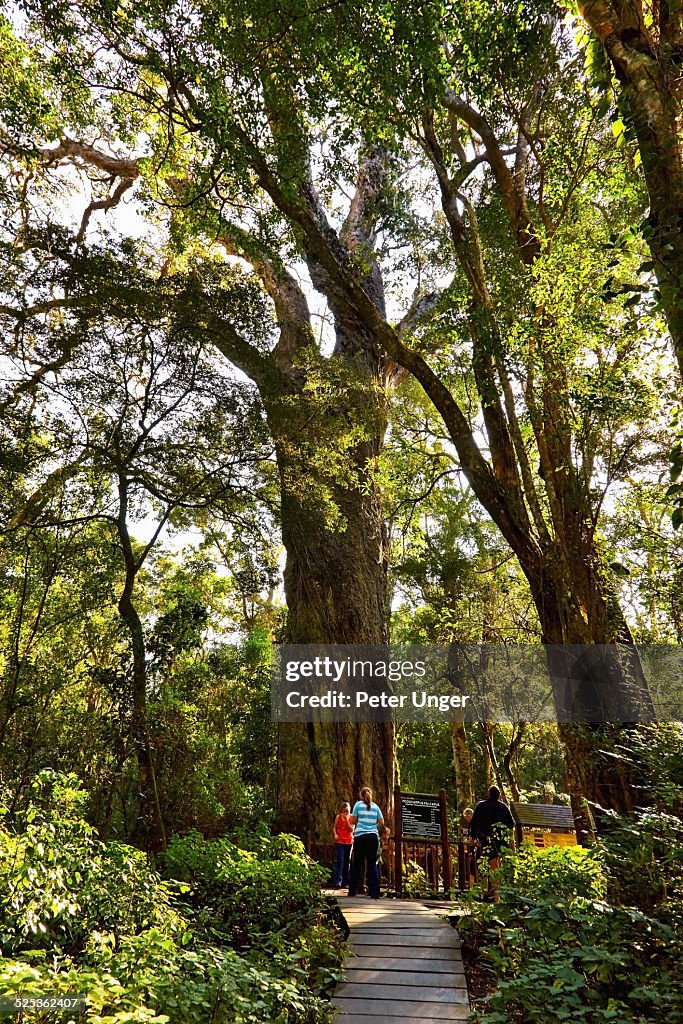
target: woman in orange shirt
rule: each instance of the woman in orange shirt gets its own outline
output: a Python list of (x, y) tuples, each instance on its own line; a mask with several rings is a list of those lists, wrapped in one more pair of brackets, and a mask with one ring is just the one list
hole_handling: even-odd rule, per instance
[(335, 888), (347, 888), (349, 880), (349, 866), (353, 840), (353, 826), (350, 821), (350, 803), (342, 802), (340, 810), (335, 819), (334, 826), (335, 852), (334, 878), (333, 883)]

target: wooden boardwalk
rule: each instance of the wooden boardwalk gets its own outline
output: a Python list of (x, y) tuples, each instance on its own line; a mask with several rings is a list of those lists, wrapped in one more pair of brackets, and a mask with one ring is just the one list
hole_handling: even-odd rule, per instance
[(345, 980), (337, 985), (332, 1002), (337, 1009), (334, 1024), (437, 1024), (441, 1022), (466, 1021), (470, 1012), (467, 988), (457, 932), (438, 917), (438, 912), (416, 902), (384, 899), (378, 901), (365, 898), (341, 896), (337, 900), (350, 929), (349, 953), (344, 966)]

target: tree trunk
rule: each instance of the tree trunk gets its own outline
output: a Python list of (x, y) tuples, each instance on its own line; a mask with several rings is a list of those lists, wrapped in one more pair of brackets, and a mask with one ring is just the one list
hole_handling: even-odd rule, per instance
[(512, 761), (521, 744), (523, 738), (527, 723), (520, 722), (512, 725), (512, 734), (510, 743), (503, 759), (503, 771), (508, 784), (512, 800), (516, 802), (520, 801), (520, 794), (519, 787), (512, 768)]
[(486, 739), (486, 735), (487, 723), (481, 722), (482, 741), (484, 766), (484, 777), (485, 789), (488, 790), (491, 786), (495, 784), (495, 777), (489, 751), (489, 746)]
[[(347, 525), (340, 532), (325, 527), (290, 494), (283, 503), (282, 530), (287, 557), (284, 577), (288, 611), (287, 640), (291, 643), (339, 644), (386, 644), (386, 554), (382, 520), (377, 501), (359, 491), (345, 491), (337, 496)], [(394, 779), (394, 728), (392, 723), (329, 723), (314, 721), (304, 724), (284, 724), (280, 727), (278, 757), (279, 779), (278, 820), (280, 827), (300, 835), (308, 844), (330, 840), (334, 812), (341, 800), (356, 801), (362, 785), (370, 785), (386, 818), (390, 819)]]
[[(622, 813), (631, 813), (640, 779), (637, 771), (610, 754), (626, 723), (654, 716), (651, 699), (641, 663), (618, 605), (606, 592), (599, 569), (589, 555), (569, 565), (570, 555), (545, 559), (547, 578), (535, 587), (533, 577), (530, 582), (543, 633), (549, 671), (559, 709), (571, 720), (560, 722), (559, 732), (565, 751), (569, 787), (579, 836), (591, 831), (584, 801)], [(570, 704), (562, 688), (568, 678), (573, 686)]]
[(680, 67), (680, 56), (683, 43), (683, 9), (679, 3), (653, 5), (651, 15), (646, 19), (642, 4), (633, 0), (585, 0), (580, 6), (582, 15), (603, 44), (621, 87), (620, 105), (625, 121), (632, 123), (637, 137), (650, 201), (649, 234), (648, 240), (660, 289), (662, 306), (667, 319), (680, 372), (683, 379), (683, 139), (681, 135), (683, 88)]
[(499, 789), (503, 798), (506, 799), (506, 790), (503, 777), (500, 770), (495, 749), (494, 740), (495, 723), (485, 721), (482, 724), (487, 755), (487, 786), (495, 784)]
[(129, 630), (133, 660), (132, 713), (132, 734), (136, 752), (140, 797), (140, 804), (135, 839), (154, 853), (166, 847), (166, 836), (160, 806), (148, 729), (147, 712), (147, 686), (146, 653), (142, 623), (133, 601), (135, 581), (139, 567), (135, 559), (127, 523), (127, 507), (128, 503), (127, 480), (120, 476), (119, 485), (119, 513), (117, 521), (117, 529), (125, 563), (125, 580), (118, 604), (118, 610)]
[[(384, 424), (380, 408), (371, 409), (367, 390), (362, 388), (325, 411), (324, 428), (332, 434), (322, 441), (321, 411), (302, 393), (297, 400), (298, 417), (292, 418), (291, 405), (270, 408), (270, 422), (277, 445), (281, 482), (281, 523), (283, 543), (287, 554), (283, 580), (287, 604), (287, 642), (293, 644), (385, 644), (387, 640), (387, 538), (379, 499), (368, 472), (380, 448)], [(284, 724), (279, 728), (278, 769), (278, 826), (301, 836), (310, 849), (313, 843), (331, 841), (332, 823), (339, 803), (345, 799), (353, 805), (363, 785), (370, 785), (385, 816), (390, 820), (394, 782), (394, 723), (331, 723), (315, 720), (304, 724)], [(306, 456), (322, 443), (330, 446), (333, 457), (335, 431), (345, 431), (352, 417), (359, 423), (364, 418), (368, 437), (348, 453), (346, 479), (341, 483), (326, 475)], [(319, 501), (318, 494), (327, 494), (326, 504)]]
[(474, 791), (472, 773), (472, 766), (468, 739), (465, 724), (461, 722), (451, 722), (451, 737), (458, 810), (461, 814), (465, 807), (474, 807)]

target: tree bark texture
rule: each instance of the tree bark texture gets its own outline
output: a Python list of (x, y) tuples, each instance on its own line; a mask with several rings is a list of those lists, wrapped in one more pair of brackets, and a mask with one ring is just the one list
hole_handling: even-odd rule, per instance
[[(311, 515), (295, 495), (285, 494), (282, 509), (282, 533), (287, 555), (284, 579), (288, 613), (287, 634), (288, 643), (341, 644), (384, 644), (387, 638), (386, 577), (386, 541), (379, 503), (375, 495), (344, 489), (336, 496), (346, 522), (342, 528), (326, 526), (320, 515)], [(372, 787), (376, 800), (387, 818), (390, 814), (394, 782), (394, 731), (392, 723), (327, 723), (315, 720), (306, 724), (280, 725), (278, 757), (279, 774), (278, 825), (301, 835), (308, 843), (329, 839), (333, 813), (343, 799), (354, 803), (363, 785)]]
[(520, 793), (518, 784), (512, 766), (513, 759), (518, 751), (523, 739), (526, 727), (526, 722), (513, 724), (511, 739), (503, 759), (503, 770), (509, 789), (512, 801), (520, 801)]
[(465, 807), (474, 807), (474, 789), (472, 775), (472, 766), (469, 742), (465, 724), (461, 722), (452, 722), (451, 727), (451, 738), (458, 812), (462, 812)]

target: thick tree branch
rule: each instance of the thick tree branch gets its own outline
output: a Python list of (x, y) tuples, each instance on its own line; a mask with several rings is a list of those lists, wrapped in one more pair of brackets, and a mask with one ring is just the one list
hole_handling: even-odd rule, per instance
[(510, 496), (503, 484), (495, 477), (477, 445), (467, 419), (451, 393), (422, 356), (403, 344), (394, 328), (387, 323), (378, 307), (366, 293), (348, 264), (348, 256), (335, 235), (330, 235), (312, 214), (307, 205), (299, 203), (283, 189), (261, 152), (246, 138), (252, 164), (262, 186), (278, 208), (300, 228), (311, 254), (338, 285), (350, 307), (381, 348), (396, 362), (413, 374), (443, 418), (459, 457), (461, 466), (476, 496), (491, 515), (512, 547), (531, 565), (539, 563), (539, 548), (529, 531), (526, 516), (519, 517), (519, 504), (510, 500)]
[(372, 146), (360, 161), (355, 191), (351, 201), (348, 213), (340, 234), (340, 241), (351, 254), (357, 254), (359, 258), (368, 268), (368, 272), (363, 275), (365, 288), (381, 310), (385, 312), (384, 290), (381, 272), (374, 249), (379, 210), (378, 205), (385, 179), (386, 161), (386, 153), (380, 147)]
[(84, 211), (79, 230), (76, 237), (79, 242), (83, 240), (91, 217), (93, 213), (99, 210), (105, 212), (117, 206), (124, 195), (134, 184), (134, 179), (128, 178), (123, 178), (119, 182), (109, 196), (105, 200), (92, 200)]
[(485, 117), (454, 92), (448, 90), (444, 99), (445, 106), (467, 124), (480, 138), (484, 146), (487, 161), (490, 165), (512, 222), (522, 259), (528, 263), (532, 262), (539, 250), (539, 241), (533, 229), (524, 190), (518, 188), (514, 176), (505, 159), (505, 152), (501, 147), (495, 134)]
[[(433, 112), (427, 108), (423, 113), (423, 133), (422, 144), (435, 170), (440, 187), (443, 210), (450, 228), (455, 252), (471, 286), (473, 315), (469, 318), (473, 344), (473, 370), (480, 398), (496, 476), (504, 481), (509, 492), (509, 499), (517, 502), (521, 511), (524, 507), (524, 500), (511, 431), (500, 397), (493, 352), (497, 354), (502, 366), (502, 344), (487, 282), (476, 212), (471, 204), (457, 190), (448, 173), (442, 149), (435, 131)], [(468, 217), (467, 224), (458, 209), (458, 199), (466, 206)], [(533, 493), (528, 500), (533, 504)]]
[(271, 354), (263, 353), (248, 341), (228, 322), (206, 310), (202, 310), (198, 315), (196, 326), (210, 337), (212, 343), (225, 358), (254, 382), (261, 392), (288, 392), (291, 386), (287, 377), (276, 365)]
[(254, 269), (274, 304), (279, 330), (278, 341), (272, 353), (273, 360), (285, 373), (292, 369), (296, 353), (308, 347), (315, 347), (315, 340), (311, 324), (311, 316), (307, 298), (300, 284), (278, 257), (264, 252), (255, 253), (251, 238), (242, 237), (244, 232), (231, 224), (218, 240), (228, 254), (238, 256), (248, 262)]
[(132, 182), (138, 178), (140, 174), (139, 161), (135, 158), (120, 157), (106, 152), (94, 146), (65, 137), (58, 142), (56, 146), (42, 147), (37, 147), (35, 152), (40, 156), (46, 166), (56, 165), (61, 162), (67, 161), (96, 167), (114, 178), (128, 179)]
[(81, 466), (81, 458), (54, 469), (13, 516), (8, 523), (3, 532), (8, 532), (29, 524), (33, 524), (55, 493), (61, 486), (78, 472)]

